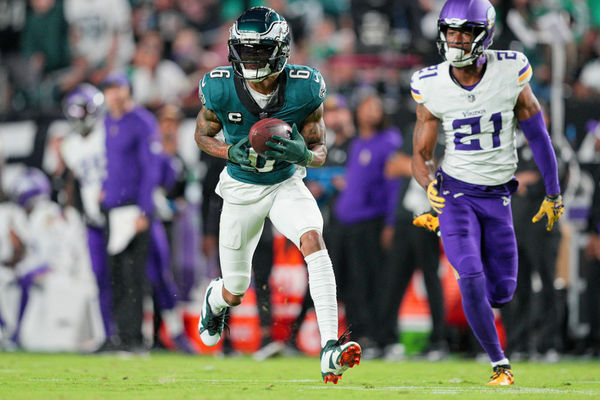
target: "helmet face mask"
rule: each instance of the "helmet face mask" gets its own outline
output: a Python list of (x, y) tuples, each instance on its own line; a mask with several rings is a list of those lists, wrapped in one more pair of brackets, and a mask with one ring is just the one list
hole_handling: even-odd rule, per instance
[(271, 9), (264, 7), (254, 7), (243, 13), (236, 21), (230, 30), (230, 37), (228, 41), (229, 53), (229, 59), (236, 74), (249, 81), (261, 81), (270, 76), (280, 73), (286, 64), (290, 53), (290, 41), (289, 28), (285, 19)]
[[(440, 14), (438, 21), (438, 35), (437, 44), (440, 55), (453, 66), (459, 68), (465, 67), (471, 65), (479, 60), (484, 52), (492, 44), (495, 27), (495, 10), (488, 0), (448, 0), (445, 4)], [(471, 35), (470, 43), (449, 41), (447, 38), (448, 29), (453, 29), (463, 31), (470, 31)], [(466, 43), (467, 49), (464, 48)]]
[(88, 84), (81, 84), (67, 95), (63, 103), (63, 113), (67, 119), (78, 133), (84, 135), (90, 132), (99, 117), (103, 111), (104, 96), (100, 91), (93, 86)]

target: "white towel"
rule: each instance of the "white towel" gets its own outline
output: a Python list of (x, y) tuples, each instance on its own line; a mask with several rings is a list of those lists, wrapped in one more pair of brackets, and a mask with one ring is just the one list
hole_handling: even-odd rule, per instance
[(136, 234), (136, 220), (141, 214), (140, 208), (136, 205), (129, 205), (111, 209), (108, 214), (109, 222), (109, 236), (107, 250), (109, 255), (115, 255), (120, 253), (125, 250)]

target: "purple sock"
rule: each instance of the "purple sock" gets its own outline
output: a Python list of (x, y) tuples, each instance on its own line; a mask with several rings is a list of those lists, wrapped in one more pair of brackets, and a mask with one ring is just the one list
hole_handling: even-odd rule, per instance
[(463, 309), (470, 326), (477, 339), (493, 362), (501, 360), (505, 357), (499, 341), (494, 321), (494, 314), (485, 294), (485, 279), (482, 273), (474, 277), (463, 278), (457, 279), (462, 296)]

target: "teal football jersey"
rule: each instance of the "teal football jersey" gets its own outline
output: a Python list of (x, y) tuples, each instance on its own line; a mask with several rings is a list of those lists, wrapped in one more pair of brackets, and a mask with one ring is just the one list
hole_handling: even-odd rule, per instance
[[(202, 79), (199, 86), (199, 96), (204, 106), (215, 113), (222, 124), (226, 143), (234, 144), (248, 136), (249, 131), (253, 124), (264, 118), (278, 118), (291, 125), (295, 123), (301, 132), (306, 118), (324, 101), (326, 93), (326, 85), (321, 75), (316, 69), (304, 66), (287, 64), (280, 75), (277, 93), (263, 109), (258, 106), (247, 89), (243, 79), (234, 73), (232, 67), (219, 67), (206, 74)], [(242, 170), (238, 164), (227, 161), (228, 173), (235, 179), (247, 183), (263, 185), (272, 185), (288, 179), (295, 171), (295, 165), (284, 161), (269, 160), (259, 155), (250, 147), (250, 159), (259, 172), (250, 172)]]

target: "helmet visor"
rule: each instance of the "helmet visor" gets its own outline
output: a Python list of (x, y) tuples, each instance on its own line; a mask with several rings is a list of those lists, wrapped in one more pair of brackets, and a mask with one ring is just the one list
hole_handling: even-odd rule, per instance
[(246, 69), (257, 69), (264, 68), (272, 57), (275, 51), (275, 44), (260, 44), (238, 43), (231, 46), (241, 62)]

